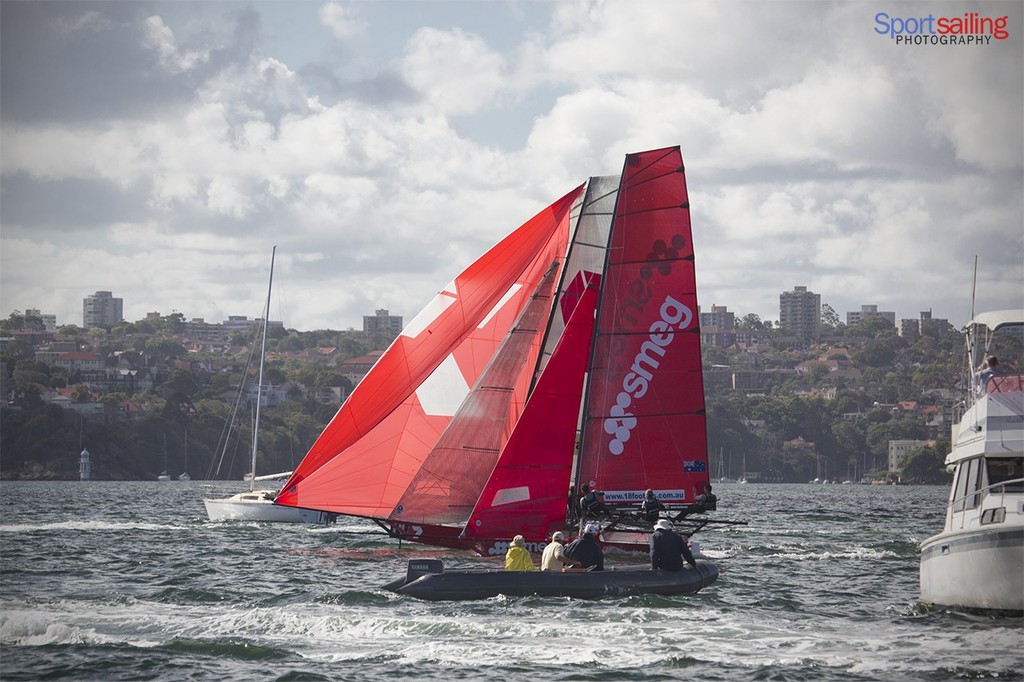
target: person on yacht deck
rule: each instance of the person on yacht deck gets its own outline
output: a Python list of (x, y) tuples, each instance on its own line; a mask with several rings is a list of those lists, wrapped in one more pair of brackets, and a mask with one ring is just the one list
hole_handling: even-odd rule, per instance
[(983, 362), (975, 374), (975, 378), (977, 387), (977, 395), (983, 395), (987, 393), (988, 382), (992, 378), (1000, 375), (998, 358), (995, 356), (988, 356)]

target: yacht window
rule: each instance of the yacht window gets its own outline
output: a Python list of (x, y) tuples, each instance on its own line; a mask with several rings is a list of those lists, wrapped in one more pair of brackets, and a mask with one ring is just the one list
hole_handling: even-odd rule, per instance
[(965, 501), (966, 508), (972, 509), (977, 507), (980, 501), (980, 496), (978, 492), (981, 483), (980, 479), (981, 469), (981, 458), (976, 458), (969, 461), (969, 468), (967, 476), (966, 489), (967, 498)]
[(997, 487), (1002, 491), (1019, 493), (1024, 491), (1024, 456), (1014, 458), (987, 458), (986, 463), (989, 487)]
[(1005, 507), (1000, 507), (983, 510), (981, 518), (981, 525), (985, 525), (1005, 522)]
[(970, 508), (974, 508), (978, 505), (979, 497), (976, 493), (979, 486), (980, 458), (974, 458), (960, 465), (953, 507), (954, 511), (963, 511)]
[(968, 471), (969, 465), (965, 463), (956, 468), (957, 476), (954, 485), (954, 493), (952, 498), (953, 502), (953, 511), (962, 511), (965, 509), (966, 491), (966, 486), (968, 478)]

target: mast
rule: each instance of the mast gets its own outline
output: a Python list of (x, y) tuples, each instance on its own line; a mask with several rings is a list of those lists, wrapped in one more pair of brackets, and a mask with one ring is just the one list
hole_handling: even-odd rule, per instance
[(964, 377), (964, 385), (966, 389), (966, 405), (973, 404), (975, 396), (978, 391), (975, 382), (974, 372), (980, 363), (976, 355), (976, 351), (978, 343), (978, 329), (974, 323), (975, 313), (975, 302), (977, 279), (977, 272), (978, 256), (975, 254), (973, 271), (970, 315), (965, 330), (965, 339), (967, 362)]
[[(586, 418), (591, 398), (591, 384), (594, 372), (594, 349), (598, 339), (602, 312), (602, 304), (606, 283), (603, 279), (608, 271), (611, 258), (611, 241), (615, 218), (618, 214), (624, 174), (619, 175), (614, 202), (611, 213), (612, 217), (605, 246), (601, 271), (602, 280), (597, 292), (597, 299), (595, 303), (595, 321), (592, 327), (580, 412), (581, 414), (578, 443), (570, 476), (570, 501), (566, 504), (574, 504), (580, 495), (581, 475), (586, 434)], [(571, 516), (571, 508), (566, 508), (566, 520)]]
[(272, 250), (272, 254), (269, 283), (264, 316), (258, 379), (255, 419), (252, 442), (251, 470), (252, 474), (249, 483), (250, 493), (255, 489), (258, 436), (264, 367), (267, 331), (269, 321), (274, 261), (276, 253), (276, 244)]

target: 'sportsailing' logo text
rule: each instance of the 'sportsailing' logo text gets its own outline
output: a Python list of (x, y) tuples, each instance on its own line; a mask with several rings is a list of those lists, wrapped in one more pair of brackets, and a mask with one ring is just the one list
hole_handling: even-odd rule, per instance
[(978, 12), (967, 12), (960, 16), (943, 16), (937, 17), (933, 14), (919, 17), (892, 16), (885, 12), (878, 12), (874, 17), (876, 34), (889, 37), (897, 44), (910, 45), (989, 45), (993, 39), (1004, 40), (1009, 37), (1008, 24), (1008, 16), (998, 17), (981, 16)]

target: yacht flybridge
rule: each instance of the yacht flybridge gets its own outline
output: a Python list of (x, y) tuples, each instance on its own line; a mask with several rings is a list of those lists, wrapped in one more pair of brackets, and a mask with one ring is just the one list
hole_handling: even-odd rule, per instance
[[(952, 428), (951, 451), (945, 462), (954, 474), (943, 530), (921, 543), (920, 588), (922, 601), (939, 605), (1001, 611), (1024, 611), (1024, 380), (1020, 366), (1021, 332), (1024, 328), (1024, 310), (1006, 310), (978, 314), (966, 328), (968, 371), (965, 383), (968, 395), (962, 404), (963, 416)], [(1001, 360), (996, 375), (977, 379), (973, 371), (991, 353)]]

